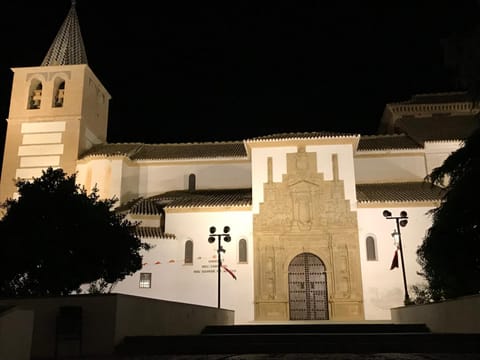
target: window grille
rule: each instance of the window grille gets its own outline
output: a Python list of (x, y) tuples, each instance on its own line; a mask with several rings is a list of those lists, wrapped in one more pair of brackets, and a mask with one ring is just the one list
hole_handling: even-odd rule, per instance
[(139, 287), (142, 288), (151, 288), (151, 284), (152, 274), (150, 273), (140, 273), (140, 278)]

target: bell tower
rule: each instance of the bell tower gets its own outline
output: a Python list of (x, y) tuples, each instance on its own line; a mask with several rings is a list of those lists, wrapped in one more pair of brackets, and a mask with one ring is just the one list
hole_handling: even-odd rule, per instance
[(95, 144), (106, 142), (108, 118), (108, 108), (110, 95), (89, 67), (81, 34), (74, 0), (71, 7), (45, 58), (40, 66), (32, 67), (13, 68), (13, 81), (8, 119), (0, 187), (0, 202), (16, 196), (16, 179), (29, 179), (40, 176), (46, 167), (61, 168), (68, 174), (73, 174), (76, 170), (76, 162), (80, 154)]

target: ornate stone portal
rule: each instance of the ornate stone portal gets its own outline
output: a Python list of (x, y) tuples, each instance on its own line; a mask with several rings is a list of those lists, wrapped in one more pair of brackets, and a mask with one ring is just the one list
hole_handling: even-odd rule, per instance
[(351, 211), (349, 201), (345, 199), (343, 181), (339, 180), (337, 154), (332, 155), (333, 180), (325, 182), (323, 174), (317, 172), (317, 164), (316, 153), (307, 153), (302, 146), (297, 153), (287, 154), (287, 172), (280, 183), (274, 183), (272, 173), (272, 159), (268, 158), (268, 181), (264, 185), (264, 202), (260, 204), (259, 214), (254, 216), (255, 262), (254, 266), (255, 286), (255, 320), (318, 320), (322, 319), (343, 320), (364, 320), (357, 219), (356, 212)]

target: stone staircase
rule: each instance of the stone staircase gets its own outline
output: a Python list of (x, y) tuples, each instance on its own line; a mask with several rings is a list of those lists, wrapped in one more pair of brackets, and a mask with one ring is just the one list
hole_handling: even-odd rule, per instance
[(480, 334), (437, 333), (433, 333), (423, 324), (363, 323), (330, 323), (326, 322), (321, 324), (315, 323), (253, 324), (217, 326), (206, 326), (200, 335), (146, 336), (126, 337), (116, 350), (118, 355), (127, 356), (163, 355), (172, 354), (183, 355), (216, 354), (263, 354), (296, 353), (404, 353), (480, 353)]

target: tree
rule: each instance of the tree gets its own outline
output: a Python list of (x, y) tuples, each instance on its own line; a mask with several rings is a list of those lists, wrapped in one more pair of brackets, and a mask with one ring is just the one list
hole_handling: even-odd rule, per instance
[[(434, 301), (477, 293), (480, 291), (480, 189), (479, 185), (480, 175), (480, 130), (478, 127), (464, 142), (462, 146), (448, 157), (441, 166), (437, 167), (425, 179), (433, 184), (444, 186), (446, 191), (439, 207), (432, 210), (433, 222), (422, 244), (417, 250), (418, 260), (428, 284), (429, 297)], [(467, 13), (470, 18), (457, 24), (457, 28), (445, 42), (445, 55), (446, 65), (451, 67), (456, 85), (465, 92), (472, 105), (472, 114), (480, 120), (480, 73), (478, 65), (480, 58), (480, 48), (478, 44), (480, 37), (480, 24), (477, 16), (479, 2), (470, 2)]]
[(432, 298), (436, 301), (480, 292), (480, 156), (480, 129), (476, 129), (466, 140), (463, 145), (446, 159), (443, 164), (432, 171), (427, 178), (432, 184), (444, 186), (446, 191), (439, 207), (432, 210), (433, 222), (422, 244), (417, 250), (418, 260), (429, 286)]
[(82, 284), (100, 284), (100, 289), (105, 289), (107, 284), (112, 285), (139, 270), (142, 265), (141, 251), (150, 249), (150, 245), (142, 242), (134, 233), (136, 226), (113, 210), (116, 198), (100, 200), (97, 189), (93, 189), (89, 194), (77, 184), (75, 175), (67, 176), (62, 169), (47, 168), (41, 176), (30, 181), (21, 180), (17, 182), (19, 199), (8, 199), (2, 206), (6, 211), (0, 223), (0, 296), (65, 295), (79, 290)]

